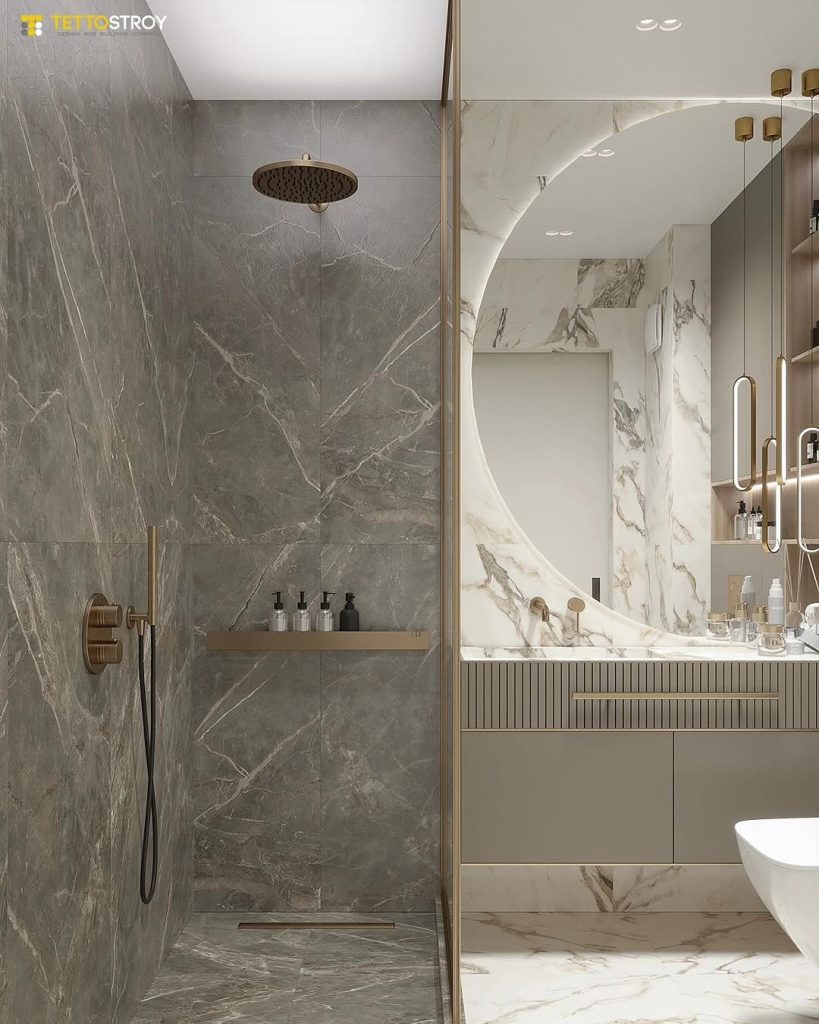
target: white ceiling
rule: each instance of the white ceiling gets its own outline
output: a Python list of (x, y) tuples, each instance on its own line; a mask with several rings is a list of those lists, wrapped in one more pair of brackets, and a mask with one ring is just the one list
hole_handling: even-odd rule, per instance
[[(770, 71), (782, 66), (803, 70), (819, 63), (819, 0), (520, 0), (462, 0), (462, 96), (466, 99), (657, 98), (767, 96)], [(645, 18), (681, 18), (683, 25), (677, 32), (637, 32), (634, 23)]]
[(296, 99), (435, 99), (441, 92), (447, 0), (195, 0), (148, 0), (154, 14), (167, 14), (163, 35), (194, 98), (265, 100)]
[[(578, 158), (546, 187), (522, 217), (503, 249), (502, 258), (638, 258), (646, 256), (672, 224), (711, 224), (742, 189), (742, 148), (734, 139), (734, 118), (751, 113), (758, 119), (771, 115), (771, 107), (760, 104), (721, 103), (676, 111), (636, 125), (599, 145), (616, 151), (609, 158)], [(758, 138), (747, 146), (748, 180), (761, 170), (770, 156), (769, 145)], [(808, 119), (803, 110), (785, 109), (786, 140)], [(546, 237), (545, 230), (574, 230), (571, 237)]]

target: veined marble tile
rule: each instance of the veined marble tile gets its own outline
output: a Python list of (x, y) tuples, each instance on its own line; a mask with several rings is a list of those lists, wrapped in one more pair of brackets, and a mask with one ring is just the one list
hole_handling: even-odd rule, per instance
[(613, 909), (620, 912), (764, 912), (764, 907), (752, 886), (742, 865), (682, 865), (633, 867), (621, 866), (614, 867)]
[(321, 312), (321, 529), (324, 542), (425, 543), (436, 541), (439, 529), (439, 182), (435, 177), (393, 178), (362, 178), (356, 195), (328, 210), (322, 229)]
[(499, 866), (465, 865), (462, 869), (462, 904), (464, 912), (596, 912), (613, 910), (613, 868), (596, 866), (581, 867), (556, 865), (530, 866), (509, 865)]
[(363, 923), (386, 915), (324, 914), (196, 914), (186, 929), (136, 1013), (132, 1024), (269, 1024), (273, 1021), (308, 1022), (341, 1022), (382, 1021), (386, 1024), (437, 1024), (442, 1020), (438, 981), (437, 933), (433, 914), (389, 915), (395, 930), (331, 929), (237, 930), (238, 922), (294, 920), (304, 924)]
[(507, 915), (465, 915), (463, 937), (463, 988), (468, 1024), (572, 1019), (583, 1024), (609, 1024), (613, 1021), (666, 1024), (775, 1022), (793, 1024), (819, 1015), (816, 970), (793, 947), (772, 919), (766, 914), (680, 914), (608, 915), (513, 914)]

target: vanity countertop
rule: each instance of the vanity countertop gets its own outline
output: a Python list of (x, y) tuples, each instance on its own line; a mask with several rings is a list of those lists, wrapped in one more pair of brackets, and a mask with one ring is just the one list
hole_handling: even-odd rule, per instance
[(806, 654), (772, 656), (760, 655), (756, 649), (727, 643), (721, 644), (710, 644), (670, 647), (506, 647), (488, 648), (472, 646), (460, 648), (462, 661), (560, 661), (583, 662), (618, 661), (673, 661), (782, 662), (819, 661), (819, 656), (806, 648)]

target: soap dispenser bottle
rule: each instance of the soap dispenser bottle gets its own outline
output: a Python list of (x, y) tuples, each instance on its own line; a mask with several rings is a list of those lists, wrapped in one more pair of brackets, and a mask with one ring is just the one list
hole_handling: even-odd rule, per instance
[(334, 617), (330, 605), (329, 597), (335, 592), (323, 591), (323, 598), (320, 604), (320, 607), (316, 614), (316, 631), (330, 632), (334, 630)]
[(305, 599), (305, 592), (300, 590), (300, 599), (297, 605), (293, 620), (293, 630), (303, 632), (310, 631), (310, 617)]
[(353, 603), (355, 595), (349, 592), (345, 594), (345, 605), (340, 614), (339, 623), (339, 627), (340, 631), (358, 631), (360, 627), (359, 614)]
[(275, 593), (275, 600), (272, 611), (269, 617), (268, 624), (269, 631), (282, 632), (287, 631), (287, 616), (281, 597), (281, 590)]

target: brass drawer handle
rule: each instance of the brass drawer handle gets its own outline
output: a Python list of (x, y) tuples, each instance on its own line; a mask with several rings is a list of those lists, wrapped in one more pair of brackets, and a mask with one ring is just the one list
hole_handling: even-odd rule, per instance
[(777, 692), (724, 692), (720, 693), (700, 692), (672, 692), (666, 693), (654, 691), (640, 692), (595, 692), (591, 693), (577, 692), (572, 693), (572, 699), (576, 701), (591, 701), (626, 700), (630, 701), (651, 700), (703, 700), (707, 701), (762, 700), (779, 700), (781, 695)]

